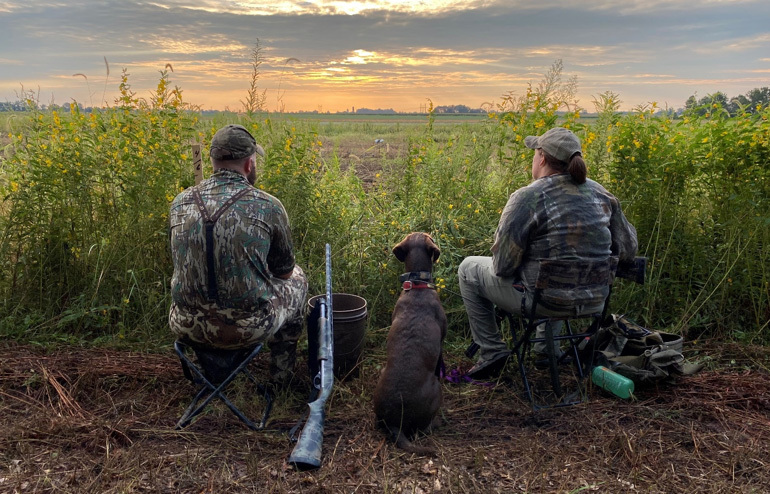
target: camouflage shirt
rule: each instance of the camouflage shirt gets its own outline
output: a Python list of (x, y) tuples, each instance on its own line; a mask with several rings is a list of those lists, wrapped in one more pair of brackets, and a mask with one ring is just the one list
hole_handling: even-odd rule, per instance
[(211, 177), (196, 186), (211, 217), (233, 195), (246, 188), (252, 189), (222, 214), (214, 228), (214, 244), (218, 303), (213, 304), (208, 295), (206, 245), (204, 222), (193, 198), (192, 187), (175, 197), (170, 209), (170, 240), (174, 271), (171, 283), (172, 300), (178, 309), (223, 308), (235, 318), (252, 315), (265, 305), (273, 290), (271, 276), (281, 276), (292, 272), (295, 262), (288, 218), (281, 202), (276, 198), (251, 186), (240, 173), (222, 169), (215, 172)]
[(576, 260), (583, 259), (601, 261), (612, 255), (622, 260), (633, 260), (637, 251), (637, 241), (636, 230), (623, 215), (619, 201), (602, 186), (591, 179), (580, 185), (574, 183), (568, 173), (543, 177), (516, 191), (511, 195), (503, 211), (496, 233), (493, 248), (493, 268), (497, 276), (516, 278), (532, 290), (538, 274), (538, 259)]

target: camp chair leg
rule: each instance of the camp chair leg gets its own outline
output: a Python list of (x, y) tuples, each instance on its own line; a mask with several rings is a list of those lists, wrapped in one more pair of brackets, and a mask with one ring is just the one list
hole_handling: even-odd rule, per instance
[(534, 407), (534, 398), (530, 384), (527, 375), (526, 368), (524, 362), (525, 357), (529, 350), (529, 345), (527, 341), (527, 344), (520, 348), (520, 354), (517, 354), (517, 358), (519, 370), (525, 388), (525, 392), (530, 402)]
[[(546, 345), (549, 363), (548, 369), (554, 395), (560, 401), (551, 405), (539, 405), (536, 401), (526, 367), (526, 361), (533, 340), (532, 336), (538, 325), (546, 321), (546, 319), (538, 319), (528, 322), (526, 326), (522, 328), (521, 319), (514, 314), (504, 313), (503, 314), (508, 323), (514, 345), (511, 352), (516, 354), (519, 371), (525, 391), (527, 397), (535, 411), (546, 408), (551, 408), (574, 405), (585, 401), (586, 394), (583, 385), (585, 374), (577, 347), (579, 340), (588, 333), (575, 333), (572, 329), (569, 320), (564, 320), (567, 335), (554, 336), (550, 331), (546, 331), (546, 336), (542, 339)], [(570, 396), (564, 396), (559, 373), (559, 366), (568, 355), (572, 355), (576, 369), (578, 390)], [(558, 357), (553, 353), (554, 341), (568, 340), (570, 347), (562, 356)], [(519, 338), (516, 326), (522, 330)]]
[(546, 327), (545, 334), (546, 353), (549, 361), (549, 369), (552, 387), (555, 396), (561, 401), (562, 393), (558, 365), (558, 360), (554, 350), (554, 345), (555, 341), (553, 333), (550, 328)]
[(516, 354), (519, 372), (524, 386), (527, 397), (534, 407), (534, 399), (528, 378), (525, 363), (526, 356), (529, 352), (530, 341), (530, 337), (536, 326), (520, 327), (521, 331), (521, 338), (517, 339), (517, 335), (516, 326), (513, 315), (509, 313), (504, 313), (504, 317), (507, 319), (512, 338), (515, 343), (511, 353)]
[(196, 396), (177, 423), (175, 427), (176, 430), (180, 430), (188, 425), (191, 421), (202, 409), (196, 409), (196, 405), (201, 398), (203, 397), (208, 390), (205, 387), (200, 390)]
[[(578, 348), (581, 343), (587, 336), (583, 336), (583, 339), (579, 339), (575, 334), (572, 329), (570, 322), (566, 320), (567, 333), (568, 331), (570, 345), (569, 350), (564, 353), (560, 360), (566, 357), (568, 353), (571, 353), (574, 366), (580, 380), (586, 379), (586, 369), (590, 367), (590, 362), (588, 367), (583, 363)], [(586, 334), (592, 334), (594, 330), (590, 329)]]
[[(253, 430), (263, 429), (271, 412), (273, 399), (271, 394), (267, 388), (258, 384), (256, 380), (246, 367), (262, 348), (261, 344), (257, 345), (223, 381), (217, 386), (213, 385), (206, 377), (201, 369), (190, 361), (185, 352), (187, 345), (178, 341), (174, 345), (176, 352), (179, 356), (186, 376), (194, 382), (203, 385), (190, 405), (177, 423), (175, 429), (179, 430), (189, 425), (194, 417), (201, 413), (210, 402), (216, 398), (220, 399), (247, 427)], [(246, 417), (223, 393), (226, 388), (240, 373), (244, 373), (257, 387), (258, 391), (262, 393), (267, 403), (259, 427)], [(210, 393), (202, 402), (198, 404), (206, 393)]]
[(268, 418), (271, 412), (273, 404), (273, 397), (269, 389), (265, 386), (259, 384), (258, 389), (262, 393), (266, 403), (265, 409), (262, 418), (258, 427), (258, 429), (264, 429)]
[(266, 404), (260, 424), (257, 427), (257, 429), (263, 429), (271, 412), (274, 400), (270, 388), (262, 384), (261, 385), (247, 369), (243, 369), (247, 378), (255, 385), (258, 392), (262, 395), (265, 400)]

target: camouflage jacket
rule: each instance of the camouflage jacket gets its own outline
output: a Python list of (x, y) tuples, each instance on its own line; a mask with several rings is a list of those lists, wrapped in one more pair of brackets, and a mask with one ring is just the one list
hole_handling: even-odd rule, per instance
[(217, 308), (226, 310), (234, 317), (252, 315), (265, 305), (272, 292), (271, 277), (284, 275), (292, 272), (295, 262), (288, 218), (281, 202), (271, 195), (252, 187), (243, 175), (227, 170), (218, 170), (211, 177), (196, 186), (210, 215), (212, 215), (233, 195), (246, 188), (252, 189), (222, 214), (214, 226), (214, 257), (218, 297), (218, 303), (212, 303), (207, 290), (207, 265), (204, 221), (193, 197), (193, 188), (189, 188), (178, 195), (170, 206), (170, 242), (174, 269), (171, 285), (172, 301), (181, 309)]
[(516, 191), (510, 197), (501, 216), (492, 249), (495, 275), (502, 277), (511, 277), (524, 283), (531, 290), (538, 276), (538, 260), (543, 259), (575, 260), (580, 259), (601, 261), (611, 256), (618, 256), (620, 260), (633, 260), (637, 251), (637, 239), (636, 230), (623, 215), (619, 201), (602, 186), (591, 179), (580, 185), (574, 183), (568, 173), (543, 177)]

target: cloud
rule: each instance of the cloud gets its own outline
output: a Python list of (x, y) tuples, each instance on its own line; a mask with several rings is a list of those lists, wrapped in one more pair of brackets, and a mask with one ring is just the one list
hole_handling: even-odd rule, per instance
[(150, 46), (155, 46), (158, 53), (191, 55), (225, 53), (240, 54), (247, 53), (250, 47), (221, 34), (206, 34), (196, 37), (173, 37), (168, 34), (161, 35), (157, 34), (151, 34), (141, 40), (141, 41)]
[[(308, 0), (300, 1), (278, 0), (244, 0), (236, 2), (232, 1), (198, 0), (171, 0), (163, 3), (149, 3), (164, 9), (180, 8), (215, 13), (227, 13), (240, 15), (271, 16), (279, 15), (298, 16), (308, 15), (317, 16), (350, 16), (383, 13), (407, 14), (427, 17), (460, 14), (471, 11), (492, 10), (503, 10), (515, 12), (534, 10), (562, 10), (565, 6), (564, 0), (439, 0), (425, 1), (403, 0)], [(690, 11), (692, 7), (692, 0), (583, 0), (580, 4), (580, 9), (588, 11), (611, 11), (626, 15), (648, 12), (675, 12)], [(745, 4), (755, 4), (757, 0), (701, 0), (699, 7), (724, 6), (739, 7)]]
[[(173, 82), (204, 104), (237, 105), (249, 83), (251, 47), (258, 36), (264, 47), (259, 86), (275, 92), (291, 89), (284, 100), (301, 107), (307, 99), (289, 97), (315, 92), (314, 100), (334, 111), (325, 101), (346, 101), (345, 97), (391, 99), (407, 106), (418, 106), (408, 98), (456, 99), (447, 103), (491, 100), (508, 91), (521, 91), (530, 82), (537, 83), (556, 58), (564, 60), (565, 76), (577, 75), (579, 89), (588, 93), (619, 88), (637, 98), (662, 100), (660, 93), (675, 99), (696, 87), (702, 92), (754, 84), (764, 73), (770, 34), (766, 21), (770, 16), (770, 2), (704, 0), (694, 8), (691, 0), (585, 0), (579, 3), (553, 0), (313, 0), (299, 1), (215, 0), (120, 1), (75, 0), (36, 2), (0, 2), (0, 99), (11, 98), (20, 81), (56, 91), (59, 98), (82, 97), (84, 81), (73, 81), (70, 74), (80, 72), (103, 83), (105, 55), (115, 73), (127, 68), (133, 89), (148, 92), (157, 85), (158, 72), (169, 62), (174, 66)], [(113, 75), (108, 82), (112, 92), (117, 78)]]
[(694, 52), (706, 55), (729, 53), (744, 52), (763, 48), (766, 49), (770, 48), (770, 33), (761, 33), (748, 36), (737, 37), (733, 37), (702, 43), (692, 42), (686, 45)]
[(236, 2), (226, 2), (206, 0), (173, 0), (162, 4), (152, 4), (165, 8), (179, 8), (203, 11), (213, 13), (228, 13), (241, 15), (270, 16), (278, 15), (299, 16), (309, 15), (316, 16), (344, 16), (367, 15), (375, 13), (389, 13), (412, 14), (429, 16), (475, 10), (496, 5), (505, 5), (505, 2), (489, 0), (442, 0), (424, 1), (402, 0), (307, 0), (298, 2), (283, 0), (262, 1), (248, 0)]

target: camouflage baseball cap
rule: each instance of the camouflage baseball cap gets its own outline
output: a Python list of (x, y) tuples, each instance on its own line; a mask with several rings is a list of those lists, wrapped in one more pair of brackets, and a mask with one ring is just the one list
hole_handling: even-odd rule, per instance
[(213, 137), (211, 142), (210, 153), (211, 158), (223, 161), (236, 160), (245, 158), (255, 153), (264, 156), (264, 151), (262, 147), (256, 143), (255, 138), (250, 134), (246, 128), (240, 125), (230, 124), (218, 130)]
[(562, 127), (556, 127), (549, 130), (541, 136), (529, 136), (525, 138), (525, 145), (531, 149), (537, 149), (542, 148), (546, 153), (560, 161), (568, 163), (574, 154), (582, 152), (581, 144), (579, 139), (574, 133), (567, 129)]

